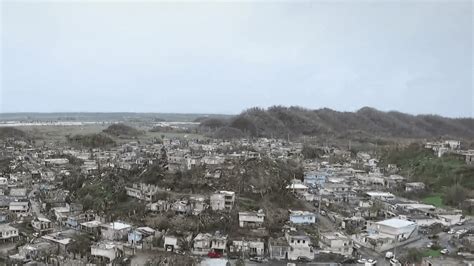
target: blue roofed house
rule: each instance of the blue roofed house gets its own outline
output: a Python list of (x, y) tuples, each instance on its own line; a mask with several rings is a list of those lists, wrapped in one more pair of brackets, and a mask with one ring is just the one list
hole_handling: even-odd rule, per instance
[(311, 212), (305, 211), (291, 211), (290, 209), (290, 222), (294, 224), (314, 224), (316, 221), (316, 214)]
[(304, 178), (304, 184), (308, 186), (313, 187), (322, 186), (325, 182), (328, 174), (327, 172), (319, 171), (309, 171), (311, 172), (306, 172)]
[(128, 243), (134, 247), (141, 249), (151, 249), (152, 247), (152, 243), (155, 236), (156, 231), (153, 229), (149, 227), (140, 227), (133, 230), (128, 233)]

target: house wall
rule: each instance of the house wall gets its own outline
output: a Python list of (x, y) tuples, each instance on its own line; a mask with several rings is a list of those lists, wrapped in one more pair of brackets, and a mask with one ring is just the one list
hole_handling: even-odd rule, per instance
[(264, 223), (264, 215), (252, 214), (243, 214), (239, 213), (239, 226), (242, 227), (249, 227), (258, 226)]
[(225, 200), (224, 195), (218, 194), (213, 194), (210, 198), (211, 209), (216, 211), (217, 210), (224, 210), (225, 208)]
[(417, 227), (417, 224), (400, 228), (395, 228), (388, 226), (377, 224), (376, 225), (376, 230), (381, 234), (382, 234), (390, 236), (394, 238), (408, 238)]
[(178, 243), (178, 239), (176, 237), (170, 236), (165, 236), (164, 242), (164, 246), (165, 250), (168, 246), (172, 246), (173, 248), (173, 250), (179, 249)]
[(204, 240), (195, 241), (193, 245), (193, 253), (197, 255), (204, 255), (210, 252), (210, 241), (206, 239)]
[(95, 246), (91, 247), (91, 255), (96, 256), (108, 258), (111, 261), (113, 261), (118, 255), (115, 249), (114, 248), (108, 249), (103, 248), (99, 247), (93, 247)]
[(290, 242), (290, 248), (288, 252), (288, 259), (291, 260), (296, 260), (300, 257), (303, 257), (311, 259), (311, 260), (314, 259), (314, 254), (312, 248), (307, 245), (303, 245), (291, 244)]
[(311, 224), (315, 223), (316, 219), (315, 215), (290, 215), (290, 222), (291, 222), (295, 224)]
[(353, 248), (352, 242), (350, 239), (338, 238), (334, 239), (330, 239), (326, 238), (323, 236), (321, 239), (322, 248), (325, 250), (331, 251), (331, 252), (344, 255), (348, 255), (347, 256), (352, 254)]
[(2, 239), (2, 240), (14, 238), (19, 236), (19, 234), (18, 229), (12, 227), (8, 227), (6, 228), (2, 228), (0, 232), (0, 239)]
[(269, 245), (269, 250), (270, 258), (272, 259), (283, 260), (287, 258), (287, 254), (289, 250), (289, 247), (287, 246), (279, 246), (273, 245), (275, 246)]

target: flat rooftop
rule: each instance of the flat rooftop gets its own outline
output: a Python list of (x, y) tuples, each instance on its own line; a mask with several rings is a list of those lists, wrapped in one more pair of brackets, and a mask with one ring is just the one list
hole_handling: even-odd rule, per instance
[(409, 226), (416, 225), (416, 224), (417, 223), (406, 220), (404, 220), (396, 218), (391, 218), (393, 219), (390, 219), (378, 222), (376, 224), (387, 226), (395, 228), (401, 228)]

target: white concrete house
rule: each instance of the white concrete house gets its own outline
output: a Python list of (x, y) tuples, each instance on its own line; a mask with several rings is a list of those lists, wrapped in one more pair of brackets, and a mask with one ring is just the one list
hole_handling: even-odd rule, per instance
[(132, 226), (128, 224), (120, 222), (114, 222), (106, 224), (102, 224), (100, 225), (101, 231), (101, 235), (104, 240), (113, 240), (111, 241), (119, 240), (123, 240), (127, 239), (128, 235), (128, 233), (132, 230)]
[(117, 258), (119, 258), (123, 256), (123, 246), (116, 244), (118, 243), (110, 242), (100, 242), (95, 245), (91, 246), (91, 255), (97, 257), (102, 260), (103, 263), (108, 264), (109, 264)]
[(294, 224), (314, 224), (316, 221), (316, 214), (311, 212), (305, 211), (291, 211), (290, 209), (290, 222)]
[(332, 252), (333, 253), (340, 254), (345, 256), (349, 256), (352, 254), (353, 250), (353, 242), (351, 239), (344, 235), (340, 233), (336, 232), (330, 232), (328, 233), (322, 233), (320, 239), (319, 244), (323, 250)]
[(314, 259), (314, 256), (311, 240), (307, 235), (303, 234), (299, 234), (295, 233), (291, 234), (287, 233), (286, 236), (288, 243), (290, 247), (288, 251), (287, 256), (288, 260), (297, 260), (300, 258), (306, 258), (312, 260)]
[(19, 232), (17, 228), (13, 227), (8, 224), (0, 224), (0, 240), (6, 241), (8, 240), (12, 241), (19, 237)]
[(223, 210), (231, 210), (233, 207), (235, 200), (235, 192), (227, 191), (221, 191), (212, 195), (211, 194), (210, 201), (211, 209), (216, 211)]
[(416, 234), (417, 228), (417, 223), (413, 222), (396, 218), (386, 220), (382, 221), (373, 223), (369, 223), (367, 226), (367, 231), (386, 237), (394, 239), (400, 242), (405, 240)]
[(247, 227), (254, 228), (261, 227), (263, 224), (265, 219), (265, 215), (262, 210), (257, 211), (259, 212), (239, 212), (239, 226), (242, 227)]

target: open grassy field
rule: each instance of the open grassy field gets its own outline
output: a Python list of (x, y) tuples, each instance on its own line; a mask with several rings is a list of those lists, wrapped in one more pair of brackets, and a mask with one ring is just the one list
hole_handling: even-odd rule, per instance
[(445, 204), (444, 206), (443, 202), (442, 198), (440, 194), (434, 194), (429, 196), (428, 196), (422, 199), (422, 202), (426, 204), (430, 204), (436, 207), (445, 207)]
[(423, 252), (423, 257), (437, 257), (441, 256), (440, 250), (434, 250), (430, 249)]
[[(18, 128), (34, 138), (39, 145), (44, 142), (53, 143), (65, 143), (67, 135), (73, 136), (76, 135), (85, 135), (89, 134), (100, 133), (110, 125), (105, 123), (103, 124), (92, 124), (77, 126), (55, 126), (51, 125), (45, 126), (23, 126)], [(150, 141), (154, 139), (159, 139), (163, 136), (167, 138), (192, 139), (201, 139), (205, 138), (203, 135), (190, 133), (179, 133), (157, 132), (149, 132), (150, 127), (142, 126), (135, 126), (135, 128), (145, 133), (136, 139), (130, 138), (112, 138), (118, 143), (124, 143), (136, 140), (145, 141)]]

